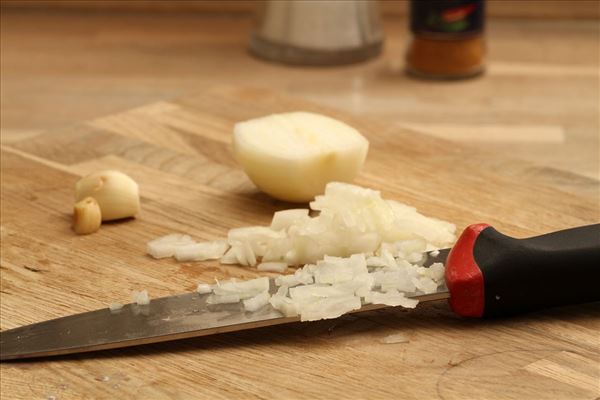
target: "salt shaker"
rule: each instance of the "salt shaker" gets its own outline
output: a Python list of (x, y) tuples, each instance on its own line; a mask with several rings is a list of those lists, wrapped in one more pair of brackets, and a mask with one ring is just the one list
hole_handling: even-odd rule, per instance
[(377, 2), (365, 0), (349, 0), (343, 1), (327, 0), (315, 1), (305, 0), (283, 1), (272, 0), (264, 2), (258, 12), (257, 26), (251, 37), (250, 50), (257, 56), (274, 61), (293, 64), (312, 65), (330, 65), (351, 63), (367, 60), (380, 54), (383, 40), (383, 34)]

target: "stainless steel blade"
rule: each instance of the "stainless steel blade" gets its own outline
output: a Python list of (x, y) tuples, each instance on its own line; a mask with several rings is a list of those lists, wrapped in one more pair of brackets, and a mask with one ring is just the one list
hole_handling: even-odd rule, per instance
[[(125, 347), (223, 333), (300, 321), (299, 317), (285, 317), (278, 311), (268, 305), (255, 312), (245, 312), (241, 303), (212, 305), (206, 303), (207, 294), (187, 293), (152, 300), (149, 305), (128, 304), (118, 311), (111, 311), (107, 308), (65, 317), (0, 332), (0, 361), (8, 360), (59, 355)], [(412, 293), (406, 296), (423, 301), (429, 301), (449, 298), (448, 291), (444, 288), (433, 294)], [(440, 255), (427, 257), (426, 267), (434, 262), (444, 262), (449, 250), (440, 250)], [(384, 308), (389, 306), (368, 304), (353, 312), (360, 312)], [(274, 294), (278, 289), (271, 278), (270, 293)]]

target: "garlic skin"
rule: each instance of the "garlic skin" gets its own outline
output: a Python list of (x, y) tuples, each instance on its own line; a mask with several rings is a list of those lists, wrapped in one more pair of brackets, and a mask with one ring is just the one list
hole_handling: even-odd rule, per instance
[(138, 185), (132, 178), (121, 172), (113, 170), (106, 170), (90, 174), (84, 177), (77, 182), (75, 186), (76, 198), (77, 202), (87, 197), (93, 197), (97, 202), (101, 211), (102, 221), (107, 221), (131, 217), (138, 213), (140, 208), (139, 190)]
[(73, 225), (73, 229), (77, 234), (82, 235), (89, 234), (95, 232), (100, 228), (102, 220), (100, 207), (95, 199), (91, 197), (88, 197), (74, 204)]

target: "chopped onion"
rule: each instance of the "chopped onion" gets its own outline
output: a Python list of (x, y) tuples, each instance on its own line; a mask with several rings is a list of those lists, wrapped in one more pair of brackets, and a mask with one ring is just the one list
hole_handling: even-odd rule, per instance
[(250, 178), (261, 190), (280, 200), (299, 202), (306, 202), (322, 191), (327, 183), (334, 180), (351, 181), (356, 175), (364, 162), (368, 149), (368, 142), (358, 131), (342, 122), (323, 115), (307, 112), (289, 112), (291, 113), (276, 114), (237, 123), (234, 128), (233, 143), (233, 151), (236, 158)]
[(361, 305), (360, 298), (355, 296), (347, 295), (346, 296), (321, 298), (313, 302), (304, 303), (299, 311), (301, 321), (312, 321), (324, 319), (336, 318), (348, 312), (360, 309)]
[(385, 201), (377, 191), (345, 183), (333, 182), (326, 185), (324, 194), (316, 197), (309, 205), (318, 215), (311, 217), (308, 209), (294, 209), (275, 212), (270, 226), (253, 226), (229, 230), (227, 241), (197, 243), (184, 235), (169, 235), (149, 243), (149, 252), (156, 258), (175, 254), (178, 260), (197, 260), (220, 257), (221, 263), (256, 266), (259, 271), (284, 272), (288, 266), (304, 265), (292, 274), (279, 276), (274, 280), (279, 289), (275, 295), (269, 296), (269, 281), (267, 277), (246, 281), (217, 282), (216, 286), (199, 284), (198, 293), (213, 293), (206, 299), (209, 304), (236, 303), (243, 299), (245, 310), (258, 310), (268, 302), (285, 316), (300, 316), (302, 321), (336, 317), (350, 311), (360, 308), (362, 302), (414, 308), (419, 301), (406, 297), (405, 293), (434, 293), (444, 282), (444, 266), (437, 262), (426, 268), (427, 251), (449, 246), (454, 240), (455, 225), (417, 213), (415, 208), (393, 201)]
[(204, 294), (211, 293), (213, 289), (211, 285), (204, 283), (199, 283), (197, 286), (197, 293), (202, 294)]
[(240, 282), (236, 281), (220, 282), (213, 290), (213, 294), (223, 296), (234, 294), (236, 295), (241, 299), (247, 299), (255, 296), (258, 294), (269, 290), (269, 279), (265, 277)]
[(415, 284), (412, 280), (412, 278), (407, 270), (398, 269), (400, 270), (391, 271), (387, 272), (384, 271), (374, 277), (377, 283), (377, 286), (380, 286), (381, 290), (385, 292), (393, 291), (398, 290), (405, 292), (413, 292), (416, 288)]
[(381, 339), (380, 342), (386, 344), (409, 343), (409, 339), (405, 336), (402, 334), (392, 334)]
[(437, 282), (442, 281), (444, 277), (445, 271), (444, 265), (441, 263), (434, 263), (427, 268), (420, 267), (417, 271), (423, 276), (428, 277), (432, 279)]
[(299, 315), (298, 309), (296, 304), (288, 297), (281, 295), (275, 295), (270, 298), (269, 302), (272, 306), (279, 311), (286, 317), (293, 317)]
[(313, 275), (307, 267), (297, 270), (293, 275), (283, 275), (276, 278), (275, 282), (277, 286), (282, 286), (293, 287), (302, 284), (309, 284), (313, 283)]
[(122, 309), (123, 308), (123, 304), (116, 302), (114, 302), (109, 305), (109, 310), (112, 311), (117, 311)]
[(144, 290), (140, 291), (133, 291), (132, 294), (132, 302), (137, 304), (140, 305), (147, 305), (150, 303), (150, 299), (147, 290)]
[[(232, 229), (228, 235), (228, 241), (235, 248), (242, 247), (237, 252), (238, 262), (244, 265), (256, 265), (255, 258), (262, 258), (262, 262), (285, 262), (291, 265), (315, 263), (327, 255), (345, 257), (355, 254), (371, 254), (376, 252), (379, 258), (383, 257), (383, 263), (393, 264), (395, 257), (413, 262), (423, 261), (422, 252), (431, 247), (448, 246), (454, 239), (454, 225), (421, 215), (413, 208), (400, 203), (383, 200), (378, 191), (344, 183), (332, 182), (326, 186), (324, 195), (318, 196), (310, 204), (312, 209), (320, 212), (318, 216), (310, 218), (306, 209), (295, 209), (276, 212), (270, 227), (252, 227)], [(370, 259), (368, 263), (372, 264), (380, 259)]]
[(176, 247), (174, 256), (177, 261), (201, 261), (221, 258), (229, 247), (229, 246), (225, 240), (218, 240), (218, 241), (195, 243)]
[(279, 211), (274, 213), (270, 228), (277, 231), (281, 230), (286, 229), (300, 222), (306, 221), (309, 217), (309, 209), (290, 209), (288, 210)]
[(268, 291), (265, 291), (249, 299), (243, 300), (243, 304), (246, 311), (252, 312), (260, 309), (269, 303), (270, 297), (271, 297)]
[(288, 267), (287, 263), (281, 262), (266, 262), (258, 264), (257, 268), (259, 271), (278, 272), (284, 272), (287, 268)]
[(323, 285), (313, 284), (311, 285), (303, 285), (294, 287), (289, 289), (290, 297), (294, 300), (300, 303), (307, 303), (323, 298), (347, 296), (349, 291), (332, 285)]
[(426, 294), (435, 293), (437, 290), (438, 284), (432, 279), (428, 277), (419, 277), (417, 278), (412, 278), (412, 281), (416, 288), (422, 292)]
[(172, 257), (178, 247), (189, 245), (195, 243), (193, 239), (189, 235), (181, 234), (170, 234), (151, 241), (147, 243), (147, 253), (156, 259), (161, 258)]
[(401, 293), (394, 289), (389, 291), (385, 293), (376, 292), (372, 292), (365, 296), (365, 303), (380, 304), (391, 306), (401, 306), (407, 308), (415, 308), (419, 301), (415, 299), (406, 298), (404, 294), (405, 293)]

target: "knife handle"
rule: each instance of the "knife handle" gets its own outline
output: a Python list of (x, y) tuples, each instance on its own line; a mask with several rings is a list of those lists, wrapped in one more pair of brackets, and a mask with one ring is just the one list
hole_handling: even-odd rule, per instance
[(600, 224), (579, 227), (524, 239), (518, 239), (503, 235), (487, 224), (475, 224), (466, 228), (448, 255), (445, 276), (450, 295), (449, 303), (453, 311), (461, 316), (476, 317), (488, 317), (508, 315), (549, 307), (596, 301), (600, 301)]

